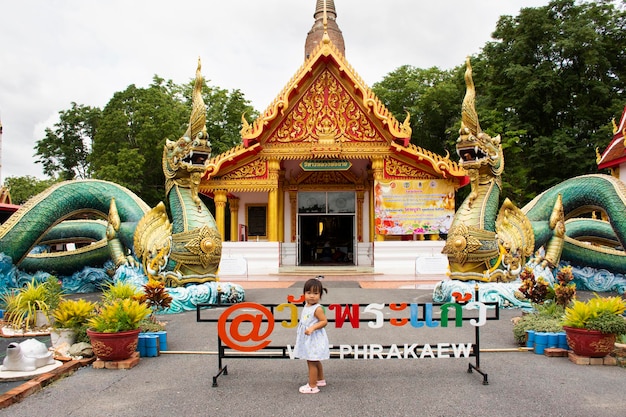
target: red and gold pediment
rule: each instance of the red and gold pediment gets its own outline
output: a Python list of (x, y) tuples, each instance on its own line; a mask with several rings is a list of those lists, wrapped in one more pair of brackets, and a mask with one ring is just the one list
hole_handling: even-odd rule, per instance
[(598, 169), (618, 169), (619, 165), (626, 162), (626, 107), (625, 107), (618, 125), (613, 119), (613, 132), (614, 134), (613, 139), (609, 145), (602, 154), (597, 157)]
[(339, 143), (354, 141), (361, 142), (380, 143), (397, 141), (406, 144), (410, 140), (411, 129), (407, 119), (403, 124), (398, 122), (357, 74), (329, 39), (321, 43), (267, 109), (250, 125), (244, 118), (241, 132), (244, 146), (259, 142), (266, 144), (321, 142), (333, 140)]
[(384, 143), (385, 139), (376, 128), (362, 107), (343, 85), (341, 81), (330, 71), (326, 69), (319, 74), (304, 93), (280, 122), (278, 128), (264, 141), (266, 145), (274, 143), (286, 143), (311, 142), (331, 146), (335, 143), (356, 142)]
[(221, 176), (220, 179), (225, 180), (257, 179), (266, 179), (268, 175), (267, 161), (263, 160), (257, 159), (237, 168), (230, 171)]
[(388, 179), (403, 179), (407, 178), (418, 179), (432, 179), (439, 178), (418, 168), (414, 165), (392, 157), (390, 157), (385, 159), (384, 164), (384, 177)]

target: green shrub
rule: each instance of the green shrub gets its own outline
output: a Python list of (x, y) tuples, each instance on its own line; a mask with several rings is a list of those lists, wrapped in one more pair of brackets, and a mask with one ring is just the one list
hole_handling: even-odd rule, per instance
[(559, 332), (563, 330), (562, 323), (564, 309), (556, 303), (551, 302), (543, 305), (535, 305), (535, 311), (531, 313), (523, 315), (513, 326), (513, 332), (515, 340), (521, 344), (526, 341), (526, 330), (533, 330), (537, 332)]

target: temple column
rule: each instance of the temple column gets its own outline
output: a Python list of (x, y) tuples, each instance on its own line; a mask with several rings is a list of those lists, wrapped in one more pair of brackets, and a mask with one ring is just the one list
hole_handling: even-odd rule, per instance
[(279, 213), (278, 184), (278, 180), (280, 165), (279, 161), (275, 160), (268, 161), (269, 175), (269, 179), (277, 185), (268, 192), (267, 221), (268, 225), (267, 238), (268, 242), (274, 242), (278, 241), (278, 217)]
[(357, 204), (356, 208), (357, 212), (357, 241), (359, 242), (363, 242), (363, 212), (364, 194), (365, 194), (364, 190), (357, 190), (356, 192)]
[(285, 175), (284, 171), (279, 171), (278, 196), (278, 241), (285, 242), (284, 231), (285, 233), (285, 204), (284, 191), (283, 184), (284, 186)]
[(386, 240), (385, 239), (384, 235), (377, 234), (375, 231), (375, 212), (376, 196), (376, 192), (375, 188), (377, 180), (382, 180), (384, 177), (384, 160), (381, 158), (376, 158), (372, 160), (372, 176), (373, 180), (371, 189), (370, 200), (370, 231), (372, 240), (382, 241)]
[(227, 190), (214, 190), (214, 201), (216, 209), (216, 215), (215, 217), (216, 225), (222, 239), (223, 241), (225, 238), (225, 210), (227, 199)]
[(290, 222), (291, 220), (291, 242), (296, 242), (297, 238), (297, 197), (298, 193), (297, 190), (289, 190), (289, 200), (291, 211)]
[(238, 227), (238, 220), (239, 198), (229, 198), (228, 200), (230, 208), (230, 220), (231, 218), (230, 227), (230, 233), (231, 241), (239, 241), (240, 239)]

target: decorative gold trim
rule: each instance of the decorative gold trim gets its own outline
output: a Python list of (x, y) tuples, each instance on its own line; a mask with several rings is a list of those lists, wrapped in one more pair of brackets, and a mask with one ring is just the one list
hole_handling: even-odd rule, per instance
[(401, 139), (410, 138), (412, 132), (407, 118), (402, 124), (395, 118), (360, 77), (329, 38), (318, 44), (309, 57), (269, 106), (251, 125), (246, 121), (241, 131), (242, 139), (256, 139), (260, 137), (266, 125), (280, 115), (284, 114), (285, 109), (289, 108), (291, 95), (298, 90), (303, 80), (309, 73), (313, 72), (313, 68), (322, 57), (326, 60), (330, 57), (335, 60), (340, 72), (344, 72), (350, 80), (350, 84), (354, 86), (355, 91), (360, 91), (363, 97), (362, 101), (365, 108), (371, 109), (373, 113), (395, 138)]
[(56, 252), (51, 252), (32, 254), (27, 255), (28, 258), (37, 258), (41, 259), (62, 257), (66, 257), (71, 254), (75, 255), (87, 253), (107, 246), (109, 241), (105, 238), (86, 246), (72, 250)]

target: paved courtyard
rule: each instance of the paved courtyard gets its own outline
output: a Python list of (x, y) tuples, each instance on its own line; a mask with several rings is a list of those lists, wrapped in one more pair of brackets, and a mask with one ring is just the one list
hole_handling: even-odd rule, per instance
[[(511, 318), (521, 314), (519, 310), (501, 310), (500, 321), (488, 321), (480, 330), (481, 369), (488, 374), (489, 385), (483, 385), (479, 373), (467, 373), (468, 365), (475, 358), (359, 359), (328, 360), (324, 364), (328, 385), (317, 395), (301, 395), (297, 390), (307, 379), (306, 365), (303, 361), (283, 359), (225, 359), (229, 374), (218, 377), (218, 387), (212, 387), (212, 381), (218, 370), (216, 324), (197, 323), (195, 311), (166, 316), (169, 352), (154, 358), (142, 358), (137, 366), (129, 370), (95, 369), (89, 365), (0, 411), (0, 416), (166, 416), (175, 415), (198, 416), (294, 416), (317, 415), (340, 416), (399, 416), (416, 415), (439, 416), (625, 416), (626, 412), (624, 389), (626, 369), (615, 366), (577, 366), (565, 358), (552, 358), (520, 350), (513, 339)], [(448, 328), (424, 328), (385, 326), (374, 330), (364, 323), (355, 329), (347, 323), (340, 329), (330, 322), (328, 330), (331, 343), (352, 345), (456, 342), (473, 342), (475, 329), (466, 322), (459, 329), (451, 324)], [(432, 301), (432, 290), (411, 288), (362, 288), (356, 280), (326, 281), (329, 291), (322, 301), (326, 304), (413, 303), (424, 304)], [(288, 295), (299, 296), (302, 283), (297, 281), (274, 288), (246, 288), (246, 301), (262, 304), (278, 304), (286, 302)], [(295, 339), (295, 330), (276, 325), (272, 336), (272, 344), (292, 344)], [(221, 312), (204, 310), (202, 317), (217, 317)]]

